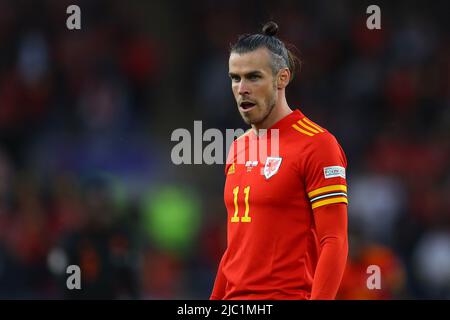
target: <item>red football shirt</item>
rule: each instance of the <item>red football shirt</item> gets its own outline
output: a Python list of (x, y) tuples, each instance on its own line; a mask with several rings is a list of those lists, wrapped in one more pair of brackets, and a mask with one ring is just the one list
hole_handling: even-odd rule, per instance
[[(228, 215), (227, 247), (221, 262), (220, 269), (226, 282), (223, 299), (309, 299), (315, 270), (319, 253), (319, 245), (315, 230), (313, 209), (330, 204), (339, 203), (347, 203), (347, 191), (345, 173), (347, 162), (344, 152), (333, 135), (307, 118), (300, 111), (296, 110), (270, 128), (267, 133), (259, 138), (252, 129), (234, 141), (231, 147), (225, 170), (226, 180), (224, 191), (224, 199)], [(254, 143), (269, 146), (266, 154), (252, 154)], [(272, 144), (278, 135), (278, 155)], [(278, 129), (276, 135), (270, 129)]]

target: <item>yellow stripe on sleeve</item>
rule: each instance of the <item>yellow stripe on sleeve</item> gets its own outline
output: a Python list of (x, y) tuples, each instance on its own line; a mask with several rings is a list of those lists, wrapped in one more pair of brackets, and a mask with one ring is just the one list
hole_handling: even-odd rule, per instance
[(347, 192), (347, 186), (343, 185), (329, 185), (331, 186), (322, 187), (314, 190), (308, 193), (308, 197), (310, 198), (316, 195), (327, 192), (332, 191), (336, 191), (340, 190), (346, 192)]
[(323, 132), (325, 131), (320, 127), (317, 125), (313, 123), (308, 119), (306, 117), (301, 120), (303, 120), (311, 126), (317, 129), (318, 131)]
[(300, 128), (295, 124), (293, 124), (292, 127), (296, 130), (300, 132), (309, 136), (313, 136), (314, 134)]
[(339, 203), (344, 203), (348, 204), (348, 201), (346, 197), (337, 197), (339, 198), (325, 199), (327, 200), (318, 201), (312, 204), (312, 209), (316, 209), (315, 208), (330, 204)]
[(297, 121), (298, 124), (307, 129), (313, 132), (314, 133), (319, 133), (319, 131), (309, 126), (301, 120)]

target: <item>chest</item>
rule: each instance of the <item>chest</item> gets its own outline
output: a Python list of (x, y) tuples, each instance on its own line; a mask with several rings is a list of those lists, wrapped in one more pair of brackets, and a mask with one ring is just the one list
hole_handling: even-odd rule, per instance
[(294, 150), (290, 149), (281, 149), (278, 155), (274, 157), (270, 156), (259, 157), (243, 162), (236, 162), (230, 166), (227, 173), (224, 194), (224, 199), (228, 208), (231, 209), (240, 204), (246, 206), (261, 207), (259, 206), (270, 207), (276, 206), (279, 207), (297, 201), (304, 198), (304, 182), (298, 157)]

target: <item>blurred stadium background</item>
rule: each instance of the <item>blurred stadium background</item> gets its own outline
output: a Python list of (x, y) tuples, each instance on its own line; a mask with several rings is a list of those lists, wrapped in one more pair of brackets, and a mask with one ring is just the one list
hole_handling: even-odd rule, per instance
[[(280, 37), (296, 46), (303, 61), (302, 69), (288, 89), (288, 102), (331, 131), (339, 139), (348, 157), (350, 256), (338, 299), (450, 299), (450, 49), (447, 1), (404, 1), (380, 2), (319, 0), (315, 1), (124, 1), (0, 0), (0, 299), (53, 299), (86, 298), (123, 299), (208, 299), (226, 237), (226, 212), (222, 201), (223, 165), (174, 166), (170, 160), (172, 130), (179, 128), (193, 129), (193, 120), (203, 120), (203, 128), (244, 128), (234, 103), (227, 74), (228, 46), (239, 34), (258, 31), (269, 18), (279, 23)], [(65, 290), (67, 264), (79, 264), (82, 271), (82, 291)], [(70, 32), (66, 27), (66, 7), (72, 3), (81, 6), (82, 30)], [(378, 3), (382, 14), (382, 30), (366, 30), (366, 7)], [(366, 267), (373, 264), (381, 266), (382, 290), (366, 289)]]

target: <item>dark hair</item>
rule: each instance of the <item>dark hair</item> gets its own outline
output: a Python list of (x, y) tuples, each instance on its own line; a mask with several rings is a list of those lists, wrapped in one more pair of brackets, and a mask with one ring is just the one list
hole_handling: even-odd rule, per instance
[(240, 54), (250, 52), (262, 48), (267, 48), (271, 54), (272, 58), (272, 70), (275, 75), (281, 68), (288, 68), (291, 73), (291, 80), (293, 79), (297, 68), (301, 62), (290, 49), (295, 48), (291, 45), (288, 45), (289, 49), (286, 46), (284, 42), (279, 39), (276, 35), (278, 31), (278, 26), (275, 22), (271, 21), (263, 25), (262, 34), (246, 34), (240, 36), (235, 44), (231, 45), (230, 53), (234, 52)]

